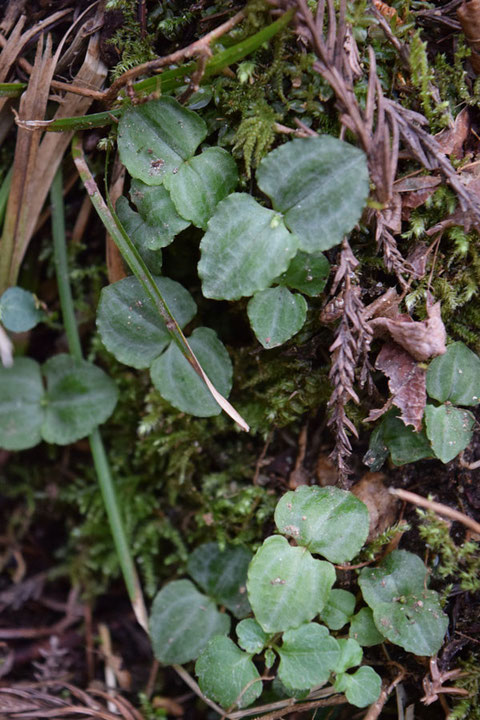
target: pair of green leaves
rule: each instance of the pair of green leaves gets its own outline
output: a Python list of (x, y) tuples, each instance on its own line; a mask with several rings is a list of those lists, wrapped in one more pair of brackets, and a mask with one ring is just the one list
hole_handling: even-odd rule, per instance
[(321, 136), (302, 140), (293, 140), (273, 151), (261, 162), (257, 172), (257, 181), (260, 189), (271, 199), (273, 210), (266, 209), (250, 196), (242, 193), (234, 193), (220, 203), (201, 242), (201, 257), (198, 267), (204, 296), (211, 298), (233, 300), (254, 295), (248, 305), (248, 315), (252, 328), (262, 345), (268, 349), (282, 344), (300, 330), (306, 319), (307, 304), (302, 295), (291, 292), (290, 287), (312, 296), (322, 291), (330, 268), (321, 251), (341, 242), (343, 235), (351, 230), (360, 217), (368, 192), (368, 175), (365, 157), (358, 149), (328, 136)]
[[(104, 288), (101, 293), (97, 314), (97, 324), (103, 344), (119, 361), (136, 368), (150, 368), (152, 382), (166, 400), (182, 411), (202, 417), (220, 414), (220, 407), (172, 338), (154, 303), (135, 277), (128, 277)], [(199, 327), (189, 337), (189, 345), (208, 376), (215, 379), (215, 386), (222, 395), (228, 396), (232, 383), (232, 365), (226, 349), (211, 328)], [(166, 277), (153, 277), (162, 296), (181, 328), (188, 324), (196, 314), (196, 305), (189, 292), (178, 283)]]
[(164, 247), (191, 222), (206, 231), (201, 244), (201, 258), (198, 269), (205, 297), (231, 300), (254, 295), (248, 306), (249, 321), (258, 339), (267, 348), (278, 346), (298, 332), (305, 322), (307, 307), (305, 299), (288, 287), (312, 296), (322, 292), (330, 267), (320, 251), (336, 245), (359, 219), (368, 193), (368, 173), (364, 153), (348, 144), (327, 136), (292, 141), (272, 152), (262, 161), (257, 173), (258, 186), (272, 200), (273, 210), (268, 210), (246, 193), (233, 193), (238, 181), (238, 173), (232, 157), (221, 148), (207, 148), (195, 157), (196, 150), (207, 134), (206, 124), (200, 117), (167, 96), (159, 100), (126, 110), (119, 124), (118, 141), (121, 158), (133, 177), (131, 197), (139, 212), (134, 212), (124, 197), (116, 204), (119, 218), (151, 269), (159, 273), (161, 266), (159, 248)]
[(49, 359), (42, 367), (33, 359), (17, 358), (11, 368), (0, 367), (0, 447), (10, 450), (19, 450), (33, 447), (42, 440), (62, 445), (71, 443), (90, 434), (98, 425), (106, 421), (113, 411), (117, 401), (117, 390), (115, 384), (101, 369), (86, 361), (73, 359), (70, 355), (59, 354)]
[(430, 398), (439, 401), (442, 405), (427, 404), (424, 415), (425, 423), (425, 431), (416, 433), (395, 416), (395, 411), (390, 411), (372, 435), (369, 450), (364, 460), (373, 470), (379, 469), (390, 452), (394, 465), (400, 465), (416, 461), (420, 459), (436, 457), (446, 464), (468, 446), (472, 437), (474, 422), (474, 417), (469, 411), (456, 406), (476, 406), (480, 401), (480, 358), (461, 342), (456, 342), (448, 346), (445, 354), (436, 358), (431, 362), (427, 371), (426, 382), (427, 392)]
[(251, 552), (242, 546), (228, 546), (222, 550), (217, 543), (208, 543), (198, 547), (189, 558), (187, 569), (189, 574), (197, 584), (206, 594), (199, 592), (191, 580), (174, 581), (166, 585), (157, 595), (153, 604), (150, 619), (150, 628), (153, 648), (156, 658), (164, 663), (183, 663), (197, 658), (211, 637), (215, 635), (226, 635), (230, 628), (230, 619), (227, 614), (219, 612), (217, 604), (226, 607), (236, 618), (243, 618), (251, 611), (246, 592), (247, 567), (252, 557)]

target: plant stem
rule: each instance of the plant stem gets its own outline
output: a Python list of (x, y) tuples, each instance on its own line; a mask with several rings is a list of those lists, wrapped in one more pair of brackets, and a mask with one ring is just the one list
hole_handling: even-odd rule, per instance
[[(123, 576), (137, 620), (148, 634), (148, 620), (140, 585), (131, 554), (123, 522), (107, 457), (98, 427), (89, 437), (90, 446), (98, 480)], [(62, 313), (70, 351), (73, 357), (78, 360), (82, 360), (82, 350), (75, 315), (69, 277), (66, 246), (62, 178), (61, 166), (56, 174), (51, 187), (52, 229), (54, 248), (54, 258)]]

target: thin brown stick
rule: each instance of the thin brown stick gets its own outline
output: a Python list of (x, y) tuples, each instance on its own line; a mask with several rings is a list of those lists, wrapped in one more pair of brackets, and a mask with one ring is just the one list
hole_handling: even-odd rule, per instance
[(476, 533), (480, 534), (480, 524), (468, 516), (461, 512), (453, 509), (443, 504), (430, 500), (410, 491), (390, 487), (389, 492), (401, 499), (423, 508), (431, 510), (440, 515), (459, 522)]
[(278, 720), (284, 717), (284, 716), (293, 712), (307, 712), (322, 707), (328, 707), (336, 705), (347, 704), (347, 701), (344, 695), (335, 695), (334, 697), (303, 703), (297, 703), (277, 711), (272, 712), (266, 715), (257, 716), (254, 720)]
[(115, 101), (120, 90), (126, 85), (131, 82), (140, 75), (159, 70), (164, 67), (171, 64), (176, 64), (185, 59), (204, 54), (208, 51), (211, 43), (228, 32), (244, 18), (244, 12), (240, 11), (227, 21), (185, 48), (176, 51), (166, 56), (149, 61), (128, 70), (119, 77), (103, 95), (103, 102), (108, 105)]

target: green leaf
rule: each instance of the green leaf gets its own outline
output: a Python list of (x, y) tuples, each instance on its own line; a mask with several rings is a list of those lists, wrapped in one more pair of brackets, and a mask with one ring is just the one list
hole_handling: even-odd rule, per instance
[(201, 257), (198, 267), (204, 296), (210, 298), (232, 300), (251, 295), (257, 291), (266, 289), (274, 279), (286, 270), (292, 257), (297, 253), (298, 241), (286, 228), (280, 215), (263, 207), (249, 195), (240, 193), (233, 193), (219, 204), (215, 213), (209, 222), (208, 229), (200, 243)]
[(12, 332), (25, 332), (33, 328), (44, 318), (44, 314), (37, 306), (35, 296), (31, 293), (19, 287), (11, 287), (4, 292), (0, 299), (0, 319), (6, 329)]
[(264, 348), (268, 349), (276, 347), (284, 343), (299, 331), (306, 320), (307, 304), (305, 300), (301, 295), (293, 294), (286, 288), (281, 286), (257, 292), (249, 302), (247, 307), (247, 311), (251, 326), (257, 338)]
[(394, 409), (392, 414), (388, 413), (382, 422), (383, 426), (383, 439), (390, 452), (392, 461), (395, 465), (399, 466), (408, 463), (414, 462), (421, 459), (434, 457), (433, 451), (424, 431), (419, 432), (415, 432), (412, 427), (406, 425), (397, 417), (393, 414), (397, 411)]
[(330, 270), (330, 266), (328, 261), (322, 253), (312, 254), (299, 251), (291, 262), (286, 272), (276, 280), (281, 284), (299, 291), (311, 297), (315, 297), (323, 291), (329, 275)]
[(328, 249), (341, 242), (344, 235), (350, 232), (360, 219), (369, 191), (369, 179), (366, 157), (363, 152), (347, 143), (327, 135), (305, 139), (295, 139), (270, 152), (261, 163), (257, 172), (257, 181), (260, 189), (272, 199), (274, 209), (283, 213), (286, 226), (298, 237), (301, 250), (312, 253)]
[(429, 590), (423, 590), (415, 595), (401, 597), (396, 601), (376, 605), (373, 609), (373, 615), (376, 626), (388, 640), (410, 652), (420, 656), (431, 656), (436, 654), (442, 646), (448, 625), (448, 619), (441, 609), (437, 592)]
[(263, 687), (260, 676), (249, 655), (241, 651), (229, 638), (216, 636), (210, 641), (196, 662), (195, 671), (198, 677), (200, 688), (206, 697), (215, 701), (225, 708), (235, 706), (242, 708), (249, 706), (261, 695)]
[(370, 647), (381, 643), (384, 641), (384, 637), (378, 630), (373, 619), (373, 613), (370, 607), (364, 607), (355, 615), (351, 619), (350, 623), (349, 636), (357, 641), (361, 646)]
[(365, 504), (349, 492), (330, 486), (324, 488), (301, 486), (294, 492), (287, 492), (278, 503), (275, 512), (275, 522), (279, 532), (293, 537), (297, 544), (307, 546), (312, 552), (321, 554), (333, 563), (341, 563), (351, 560), (359, 551), (365, 542), (369, 531), (369, 515)]
[(469, 411), (447, 405), (436, 407), (428, 404), (425, 409), (426, 432), (436, 456), (444, 463), (448, 463), (469, 445), (472, 438), (475, 419)]
[(152, 646), (155, 658), (164, 664), (183, 663), (196, 659), (214, 635), (226, 635), (230, 628), (230, 620), (228, 615), (219, 612), (213, 600), (200, 593), (189, 580), (177, 580), (169, 583), (157, 594), (153, 602), (149, 623)]
[(356, 601), (355, 596), (351, 593), (342, 589), (333, 589), (330, 594), (328, 601), (321, 614), (322, 621), (332, 630), (339, 630), (346, 624), (353, 613)]
[(170, 191), (171, 197), (179, 214), (197, 226), (205, 230), (209, 219), (213, 214), (219, 202), (229, 195), (235, 188), (238, 182), (238, 172), (236, 164), (231, 155), (223, 149), (218, 147), (205, 149), (200, 155), (185, 162), (175, 174), (167, 175), (165, 179), (165, 187)]
[(256, 620), (252, 618), (248, 618), (243, 620), (237, 624), (236, 631), (239, 645), (246, 651), (252, 654), (257, 654), (261, 652), (265, 646), (269, 637), (262, 629)]
[(440, 649), (448, 624), (448, 619), (443, 613), (440, 606), (437, 593), (426, 589), (428, 584), (428, 573), (420, 557), (408, 552), (396, 550), (389, 554), (382, 562), (378, 568), (365, 568), (360, 572), (359, 582), (365, 601), (373, 610), (374, 621), (379, 631), (392, 642), (417, 655), (433, 655)]
[(368, 605), (372, 608), (381, 603), (390, 602), (399, 597), (421, 593), (428, 584), (428, 571), (420, 557), (405, 550), (394, 550), (386, 556), (377, 568), (365, 568), (360, 572), (359, 581), (363, 596)]
[(42, 401), (44, 397), (44, 391), (39, 364), (30, 358), (16, 358), (12, 367), (6, 368), (0, 364), (0, 447), (7, 450), (20, 450), (32, 447), (39, 443), (41, 439), (41, 427), (43, 416)]
[(247, 587), (250, 602), (256, 618), (265, 632), (269, 633), (289, 630), (313, 619), (324, 607), (335, 579), (335, 570), (331, 564), (313, 559), (308, 550), (300, 547), (291, 547), (285, 537), (273, 536), (266, 539), (255, 555), (249, 567)]
[(426, 374), (427, 392), (431, 397), (442, 402), (448, 401), (459, 405), (470, 406), (477, 405), (480, 401), (480, 358), (461, 342), (456, 342), (449, 346), (445, 354), (434, 359), (430, 364)]
[(140, 215), (144, 222), (144, 232), (146, 233), (144, 242), (146, 247), (154, 250), (168, 246), (173, 240), (175, 236), (188, 227), (190, 223), (178, 214), (168, 191), (162, 186), (149, 186), (135, 178), (131, 183), (130, 196), (132, 201), (136, 206)]
[(59, 354), (49, 359), (43, 366), (42, 371), (46, 378), (47, 388), (44, 401), (45, 413), (41, 431), (43, 439), (48, 442), (63, 445), (68, 444), (88, 435), (99, 425), (109, 418), (116, 405), (118, 393), (115, 383), (98, 367), (84, 360), (77, 360), (67, 354)]
[(160, 251), (149, 249), (157, 242), (157, 235), (154, 227), (152, 227), (142, 219), (140, 215), (131, 208), (126, 198), (122, 196), (117, 200), (116, 207), (116, 213), (126, 232), (132, 241), (147, 266), (151, 272), (159, 274), (162, 268), (162, 255)]
[(338, 676), (334, 685), (335, 689), (339, 692), (344, 692), (349, 703), (358, 707), (365, 707), (372, 704), (379, 698), (381, 690), (381, 678), (370, 666), (361, 666), (355, 673), (351, 674), (345, 673)]
[(278, 650), (280, 661), (278, 672), (278, 676), (285, 687), (290, 690), (299, 689), (310, 689), (316, 686), (322, 685), (327, 682), (331, 672), (337, 664), (340, 652), (337, 640), (331, 636), (326, 628), (316, 623), (309, 623), (284, 633), (282, 645)]
[[(175, 343), (171, 343), (166, 352), (154, 361), (151, 367), (151, 375), (153, 383), (164, 399), (180, 410), (199, 417), (207, 417), (217, 415), (221, 412), (221, 408), (213, 398), (203, 381), (197, 374)], [(212, 329), (202, 327), (196, 329), (188, 340), (190, 347), (209, 378), (213, 383), (218, 392), (227, 398), (232, 386), (232, 376), (233, 372), (230, 358), (225, 348)]]
[(337, 673), (343, 673), (351, 668), (361, 664), (363, 656), (363, 652), (362, 648), (358, 642), (351, 638), (346, 639), (339, 639), (338, 643), (340, 651), (337, 661), (333, 669)]
[[(103, 288), (97, 312), (97, 325), (103, 344), (120, 362), (138, 368), (147, 368), (161, 354), (171, 341), (171, 337), (153, 302), (140, 283), (135, 277), (131, 276)], [(155, 282), (180, 327), (184, 327), (196, 314), (196, 306), (189, 292), (178, 283), (168, 278), (156, 277)]]
[(238, 618), (242, 618), (249, 614), (250, 608), (246, 588), (248, 566), (252, 558), (251, 550), (239, 545), (228, 545), (222, 550), (216, 541), (201, 545), (195, 549), (188, 559), (187, 571), (200, 587), (220, 604), (225, 606)]
[(161, 185), (167, 173), (177, 172), (183, 161), (192, 157), (200, 143), (206, 138), (207, 126), (200, 116), (182, 106), (172, 98), (166, 96), (156, 100), (129, 108), (124, 112), (118, 125), (118, 146), (121, 160), (133, 177), (138, 178), (148, 185)]

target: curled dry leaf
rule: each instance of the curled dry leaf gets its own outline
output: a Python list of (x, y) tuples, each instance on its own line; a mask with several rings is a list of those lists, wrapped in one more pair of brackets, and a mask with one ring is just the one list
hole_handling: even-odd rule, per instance
[(385, 475), (382, 473), (372, 473), (368, 472), (351, 488), (351, 492), (366, 505), (369, 513), (370, 522), (367, 542), (371, 541), (395, 523), (397, 516), (397, 508), (398, 504), (396, 500), (384, 485)]
[(426, 401), (426, 370), (420, 366), (410, 354), (395, 343), (387, 342), (381, 350), (376, 360), (375, 367), (383, 372), (388, 378), (389, 388), (392, 396), (383, 408), (371, 412), (367, 420), (371, 421), (375, 420), (387, 410), (393, 404), (401, 410), (401, 418), (406, 425), (412, 425), (417, 432), (422, 428), (422, 419)]
[(370, 319), (369, 324), (375, 334), (383, 334), (388, 333), (395, 342), (403, 348), (417, 361), (425, 361), (433, 357), (444, 354), (446, 350), (446, 332), (441, 316), (440, 301), (432, 305), (427, 305), (427, 319), (418, 323), (407, 315), (400, 315), (395, 319), (381, 317)]

